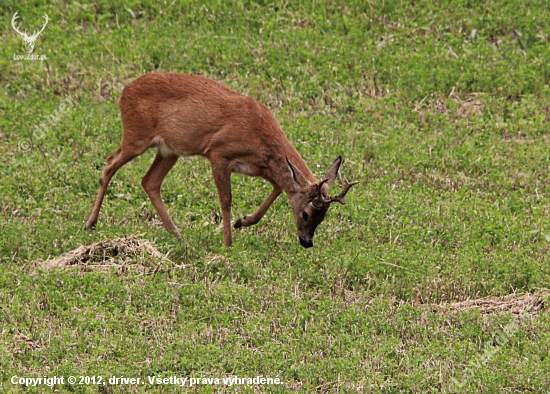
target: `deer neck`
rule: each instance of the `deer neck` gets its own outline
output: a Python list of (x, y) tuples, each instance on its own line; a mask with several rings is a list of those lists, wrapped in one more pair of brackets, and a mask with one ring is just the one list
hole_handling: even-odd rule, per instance
[(291, 197), (297, 193), (300, 189), (293, 178), (292, 173), (287, 163), (287, 159), (291, 161), (302, 173), (307, 180), (312, 183), (316, 183), (317, 181), (303, 159), (293, 146), (288, 142), (286, 146), (282, 145), (274, 146), (271, 156), (272, 163), (268, 165), (266, 173), (268, 179), (272, 180), (276, 184), (281, 187), (286, 194)]

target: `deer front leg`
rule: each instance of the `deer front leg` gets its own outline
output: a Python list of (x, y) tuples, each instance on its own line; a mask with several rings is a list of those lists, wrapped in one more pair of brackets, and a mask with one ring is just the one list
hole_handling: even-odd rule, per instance
[(227, 163), (214, 165), (212, 162), (213, 175), (217, 189), (222, 212), (222, 216), (224, 232), (224, 242), (226, 247), (230, 247), (232, 245), (231, 220), (231, 210), (232, 198), (230, 178), (231, 171), (227, 165)]
[(282, 192), (282, 188), (275, 186), (273, 190), (270, 194), (258, 209), (257, 211), (250, 215), (247, 215), (242, 218), (237, 220), (234, 225), (235, 228), (245, 227), (253, 225), (259, 222), (259, 221), (265, 214), (269, 208), (276, 199)]

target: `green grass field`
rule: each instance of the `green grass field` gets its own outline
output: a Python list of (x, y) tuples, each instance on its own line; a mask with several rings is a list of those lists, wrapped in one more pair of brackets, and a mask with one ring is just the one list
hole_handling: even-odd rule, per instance
[[(460, 393), (550, 393), (550, 319), (547, 310), (550, 281), (550, 10), (546, 1), (301, 1), (113, 1), (9, 0), (0, 7), (2, 53), (0, 67), (0, 392), (51, 392), (48, 386), (24, 387), (12, 377), (101, 376), (107, 384), (56, 384), (55, 389), (63, 393), (181, 392)], [(95, 232), (84, 231), (105, 162), (121, 141), (122, 127), (116, 102), (125, 84), (152, 71), (194, 73), (213, 78), (267, 105), (316, 176), (321, 177), (339, 154), (345, 159), (332, 193), (345, 181), (360, 181), (347, 195), (348, 205), (332, 207), (316, 234), (314, 249), (300, 248), (287, 195), (281, 196), (258, 225), (234, 231), (233, 248), (224, 248), (219, 204), (208, 161), (182, 157), (163, 183), (163, 198), (183, 238), (179, 240), (164, 230), (140, 183), (156, 152), (151, 150), (122, 168), (112, 179)], [(81, 246), (127, 235), (150, 241), (170, 260), (149, 259), (156, 272), (147, 275), (133, 269), (94, 270), (83, 267), (35, 270), (38, 263)], [(264, 180), (233, 175), (233, 218), (254, 212), (272, 189)], [(197, 385), (150, 384), (147, 378), (279, 377), (281, 384)], [(46, 12), (51, 20), (36, 42), (35, 55), (46, 55), (47, 60), (26, 60), (22, 37), (11, 28), (11, 18), (18, 11), (22, 30), (39, 30)], [(538, 297), (539, 305), (497, 307), (511, 294)], [(470, 307), (466, 301), (486, 297), (494, 304), (493, 312)], [(111, 376), (143, 379), (144, 384), (109, 384)]]

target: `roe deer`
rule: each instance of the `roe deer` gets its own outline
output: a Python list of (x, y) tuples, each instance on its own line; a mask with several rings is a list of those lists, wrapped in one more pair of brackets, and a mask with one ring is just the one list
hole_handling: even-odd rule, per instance
[(273, 185), (273, 190), (257, 211), (236, 221), (233, 227), (238, 228), (256, 224), (264, 215), (276, 198), (285, 190), (289, 198), (298, 232), (300, 244), (306, 248), (312, 247), (315, 229), (323, 220), (330, 204), (334, 202), (345, 203), (343, 199), (351, 186), (357, 182), (346, 184), (339, 196), (327, 196), (328, 189), (336, 178), (342, 159), (338, 157), (323, 179), (317, 181), (303, 159), (286, 137), (276, 119), (266, 107), (250, 97), (244, 96), (222, 84), (201, 76), (173, 73), (151, 73), (143, 76), (126, 86), (119, 101), (124, 131), (121, 145), (107, 160), (105, 169), (100, 179), (100, 188), (90, 217), (86, 224), (86, 230), (92, 230), (97, 221), (100, 209), (109, 181), (119, 168), (151, 147), (156, 146), (158, 150), (152, 166), (142, 180), (142, 184), (166, 229), (180, 235), (167, 211), (160, 194), (160, 188), (164, 178), (181, 155), (202, 155), (210, 161), (222, 212), (225, 245), (229, 247), (232, 243), (231, 224), (231, 207), (232, 199), (230, 177), (232, 172), (264, 178)]

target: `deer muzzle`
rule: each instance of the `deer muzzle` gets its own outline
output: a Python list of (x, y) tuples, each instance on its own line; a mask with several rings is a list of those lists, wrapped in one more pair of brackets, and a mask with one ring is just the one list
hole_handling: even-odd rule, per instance
[(312, 240), (304, 240), (303, 238), (299, 237), (299, 240), (302, 247), (307, 248), (313, 247), (313, 243)]

